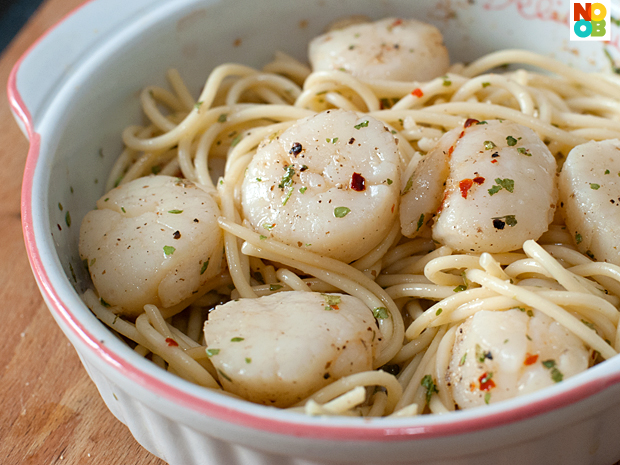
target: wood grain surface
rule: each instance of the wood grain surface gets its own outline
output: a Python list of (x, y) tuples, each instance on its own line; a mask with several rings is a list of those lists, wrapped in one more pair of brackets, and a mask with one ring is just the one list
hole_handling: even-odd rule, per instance
[[(5, 91), (1, 93), (0, 103), (0, 214), (0, 311), (2, 318), (0, 326), (0, 456), (0, 464), (7, 465), (89, 464), (98, 465), (164, 465), (163, 461), (150, 454), (136, 442), (126, 427), (115, 419), (105, 406), (92, 382), (83, 368), (73, 348), (56, 325), (42, 299), (30, 270), (24, 246), (20, 220), (20, 199), (21, 181), (29, 144), (12, 118)], [(11, 69), (17, 60), (39, 36), (84, 1), (82, 0), (46, 0), (0, 57), (0, 80), (5, 87)]]

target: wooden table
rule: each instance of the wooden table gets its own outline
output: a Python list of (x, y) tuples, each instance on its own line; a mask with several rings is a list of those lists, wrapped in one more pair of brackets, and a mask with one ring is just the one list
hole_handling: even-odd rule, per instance
[[(135, 441), (127, 428), (115, 419), (107, 409), (69, 342), (57, 327), (42, 299), (30, 270), (23, 241), (20, 219), (20, 199), (21, 181), (28, 148), (27, 141), (12, 118), (4, 90), (0, 95), (0, 196), (3, 200), (0, 204), (0, 312), (0, 440), (0, 463), (30, 465), (66, 464), (121, 465), (164, 465), (164, 463), (146, 451)], [(11, 68), (18, 59), (39, 36), (84, 0), (47, 0), (30, 20), (0, 57), (0, 80), (5, 87)]]

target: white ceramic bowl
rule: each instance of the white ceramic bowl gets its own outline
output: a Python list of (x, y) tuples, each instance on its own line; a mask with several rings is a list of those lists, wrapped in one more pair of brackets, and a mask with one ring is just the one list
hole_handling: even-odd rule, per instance
[[(545, 390), (484, 408), (408, 419), (311, 418), (240, 401), (195, 386), (163, 371), (137, 355), (116, 338), (90, 313), (77, 294), (88, 281), (77, 251), (79, 223), (102, 193), (104, 179), (121, 147), (121, 128), (140, 119), (138, 91), (147, 84), (163, 84), (166, 68), (177, 67), (196, 94), (212, 67), (228, 60), (260, 67), (279, 49), (304, 59), (307, 42), (335, 18), (356, 13), (378, 18), (390, 15), (419, 18), (435, 24), (442, 30), (453, 61), (469, 61), (485, 53), (507, 47), (529, 48), (591, 71), (609, 66), (600, 42), (568, 42), (568, 2), (536, 0), (527, 2), (506, 0), (446, 1), (374, 0), (309, 0), (302, 3), (284, 0), (93, 0), (81, 7), (45, 35), (16, 63), (8, 87), (12, 109), (30, 142), (23, 188), (23, 227), (29, 257), (40, 289), (55, 319), (75, 347), (111, 412), (128, 427), (142, 446), (171, 464), (414, 463), (506, 464), (510, 463), (607, 464), (620, 459), (620, 356)], [(614, 26), (608, 50), (618, 57), (618, 31)]]

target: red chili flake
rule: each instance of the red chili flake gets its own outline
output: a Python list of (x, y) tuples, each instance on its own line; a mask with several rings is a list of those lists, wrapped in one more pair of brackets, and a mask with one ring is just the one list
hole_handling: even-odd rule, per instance
[(391, 27), (395, 27), (401, 24), (402, 24), (403, 20), (401, 19), (397, 19), (392, 23)]
[(179, 344), (173, 339), (171, 338), (166, 338), (165, 341), (168, 345), (168, 346), (173, 347), (178, 347)]
[(365, 190), (365, 179), (361, 174), (354, 172), (351, 179), (350, 186), (353, 190), (360, 192)]
[(481, 185), (485, 182), (485, 178), (483, 177), (478, 176), (473, 179), (473, 182), (479, 185)]
[(473, 383), (470, 383), (470, 392), (474, 392), (476, 388), (476, 387), (475, 383), (471, 382)]
[(448, 151), (448, 155), (451, 156), (454, 150), (454, 146), (451, 146)]
[(524, 363), (525, 366), (533, 365), (538, 359), (538, 354), (533, 355), (528, 353), (527, 352), (526, 357)]
[(491, 163), (496, 163), (499, 161), (497, 159), (493, 159), (492, 158)]
[(410, 93), (413, 95), (419, 98), (423, 97), (423, 92), (420, 88), (416, 88)]
[(391, 208), (391, 213), (394, 213), (395, 208), (395, 204), (393, 204)]
[(480, 376), (478, 380), (480, 384), (480, 390), (484, 391), (488, 391), (496, 386), (495, 382), (491, 379), (491, 375), (490, 377), (486, 372)]
[(462, 197), (466, 199), (469, 191), (473, 185), (474, 180), (470, 179), (464, 179), (459, 182), (459, 188), (461, 192)]
[(465, 131), (464, 130), (460, 133), (459, 138), (459, 139), (461, 138), (465, 135)]
[(467, 128), (474, 124), (480, 123), (479, 122), (479, 120), (471, 118), (469, 118), (465, 121), (464, 126), (464, 128)]

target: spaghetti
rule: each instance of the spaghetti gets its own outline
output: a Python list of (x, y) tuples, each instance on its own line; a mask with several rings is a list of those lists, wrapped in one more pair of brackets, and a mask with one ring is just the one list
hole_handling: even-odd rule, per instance
[[(149, 304), (135, 320), (121, 317), (90, 289), (83, 297), (98, 318), (133, 345), (135, 351), (188, 380), (212, 389), (220, 389), (217, 372), (209, 358), (209, 348), (203, 345), (202, 326), (210, 308), (229, 299), (254, 298), (284, 291), (345, 293), (359, 298), (370, 310), (384, 308), (388, 314), (377, 318), (383, 338), (371, 371), (346, 376), (322, 388), (291, 409), (313, 415), (400, 416), (455, 410), (455, 401), (449, 375), (452, 353), (461, 323), (483, 310), (497, 312), (513, 309), (542, 312), (579, 339), (592, 352), (595, 362), (615, 356), (620, 348), (620, 266), (595, 261), (576, 251), (572, 238), (558, 217), (538, 242), (527, 241), (518, 252), (461, 254), (426, 237), (404, 238), (396, 223), (375, 248), (350, 264), (264, 237), (243, 222), (240, 188), (246, 169), (262, 140), (274, 138), (301, 119), (336, 107), (369, 115), (384, 123), (397, 140), (403, 180), (409, 179), (422, 158), (445, 132), (462, 125), (468, 119), (506, 119), (533, 129), (561, 164), (572, 148), (591, 139), (620, 138), (620, 80), (617, 76), (588, 74), (528, 51), (508, 50), (488, 55), (468, 65), (454, 65), (446, 75), (424, 82), (411, 83), (357, 78), (343, 71), (311, 71), (305, 65), (281, 53), (261, 70), (237, 64), (225, 64), (212, 71), (198, 99), (194, 100), (175, 69), (167, 73), (172, 91), (148, 86), (139, 97), (149, 124), (129, 127), (122, 133), (125, 149), (110, 172), (106, 190), (152, 174), (179, 176), (203, 186), (217, 201), (222, 212), (218, 222), (224, 237), (226, 267), (187, 308), (161, 309)], [(505, 64), (540, 68), (544, 73), (518, 69), (497, 74), (494, 68)], [(492, 382), (485, 378), (475, 389), (487, 390)]]

